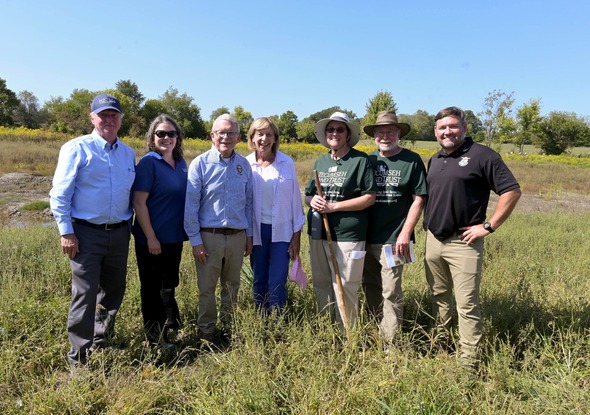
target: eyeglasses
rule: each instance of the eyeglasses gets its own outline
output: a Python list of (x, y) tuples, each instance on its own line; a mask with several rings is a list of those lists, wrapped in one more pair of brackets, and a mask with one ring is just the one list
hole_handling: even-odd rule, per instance
[(236, 131), (214, 131), (214, 132), (218, 137), (222, 137), (235, 138), (240, 133)]
[(346, 128), (342, 127), (336, 127), (338, 128), (332, 127), (328, 127), (330, 128), (326, 128), (325, 132), (331, 134), (335, 132), (339, 134), (341, 134), (345, 132), (346, 130)]
[(162, 130), (157, 130), (156, 132), (155, 130), (155, 135), (160, 138), (163, 138), (167, 136), (171, 138), (175, 138), (177, 135), (177, 131), (175, 130), (166, 131)]

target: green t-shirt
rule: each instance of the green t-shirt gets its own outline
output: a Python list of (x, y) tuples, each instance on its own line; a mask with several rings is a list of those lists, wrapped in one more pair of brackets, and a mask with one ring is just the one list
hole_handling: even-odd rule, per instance
[[(375, 193), (377, 189), (370, 163), (366, 154), (358, 150), (352, 148), (341, 160), (333, 160), (329, 153), (323, 155), (316, 160), (313, 170), (317, 170), (324, 197), (328, 201), (333, 203), (351, 199), (367, 194)], [(361, 211), (350, 211), (329, 213), (328, 218), (330, 226), (332, 239), (336, 241), (365, 241), (368, 222), (368, 213), (365, 209)], [(305, 189), (305, 196), (317, 195), (313, 171)], [(308, 234), (311, 234), (311, 209), (309, 209), (307, 217), (308, 229)]]
[(373, 168), (377, 189), (376, 203), (369, 208), (369, 226), (367, 236), (367, 243), (384, 244), (394, 243), (402, 228), (413, 200), (413, 195), (423, 196), (427, 195), (426, 176), (425, 167), (423, 162), (418, 154), (407, 149), (402, 149), (397, 155), (386, 158), (380, 156), (378, 150), (368, 155)]

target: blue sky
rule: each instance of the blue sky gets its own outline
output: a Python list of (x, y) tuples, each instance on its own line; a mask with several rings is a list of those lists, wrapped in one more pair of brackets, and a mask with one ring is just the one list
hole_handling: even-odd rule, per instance
[(292, 110), (300, 119), (333, 105), (353, 111), (362, 118), (368, 100), (381, 90), (392, 92), (400, 113), (412, 113), (421, 108), (433, 114), (443, 107), (454, 105), (480, 112), (484, 99), (492, 90), (514, 91), (516, 107), (533, 98), (541, 98), (543, 115), (551, 111), (568, 111), (590, 117), (590, 24), (590, 4), (587, 0), (537, 1), (526, 0), (470, 1), (305, 1), (214, 1), (60, 1), (0, 0), (0, 76), (14, 92), (32, 91), (42, 103), (51, 97), (68, 97), (75, 88), (98, 90), (113, 88), (118, 80), (132, 80), (147, 98), (157, 98), (171, 86), (193, 97), (205, 120), (221, 105), (232, 109), (239, 104), (256, 118)]

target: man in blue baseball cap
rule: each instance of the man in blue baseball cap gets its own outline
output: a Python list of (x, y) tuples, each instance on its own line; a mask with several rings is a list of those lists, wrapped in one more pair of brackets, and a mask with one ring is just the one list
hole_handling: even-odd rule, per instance
[(106, 94), (99, 94), (94, 97), (91, 107), (91, 112), (97, 114), (102, 112), (106, 110), (113, 110), (118, 112), (122, 114), (120, 103), (118, 99), (110, 95)]
[(107, 94), (99, 94), (92, 100), (90, 120), (94, 127), (92, 133), (73, 139), (62, 146), (53, 180), (53, 186), (50, 192), (50, 204), (60, 232), (62, 252), (69, 256), (72, 274), (72, 298), (68, 318), (68, 335), (71, 347), (67, 357), (71, 368), (86, 364), (89, 356), (94, 350), (107, 345), (114, 332), (115, 316), (122, 302), (126, 286), (126, 271), (132, 211), (130, 194), (135, 175), (135, 155), (133, 150), (118, 139), (117, 135), (120, 128), (123, 114), (119, 100), (115, 97)]

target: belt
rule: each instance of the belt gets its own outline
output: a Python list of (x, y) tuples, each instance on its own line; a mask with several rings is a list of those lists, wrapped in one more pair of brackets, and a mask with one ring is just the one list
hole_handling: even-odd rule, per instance
[(89, 227), (96, 229), (110, 230), (114, 230), (122, 227), (127, 225), (128, 221), (124, 221), (116, 223), (104, 224), (95, 224), (82, 219), (72, 218), (72, 222), (81, 225)]
[(205, 232), (209, 233), (227, 235), (234, 235), (244, 231), (244, 229), (221, 228), (216, 228), (202, 227), (200, 229), (201, 232)]

